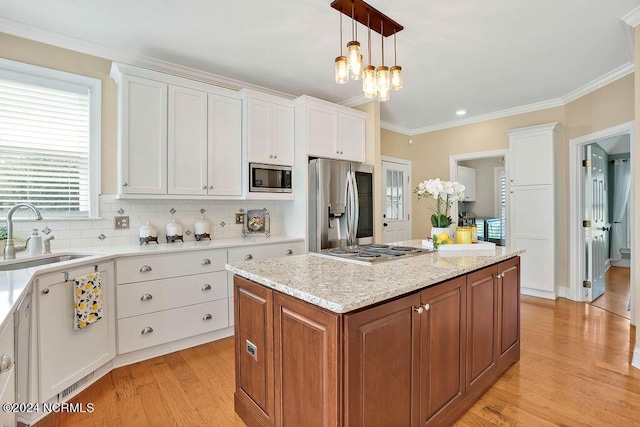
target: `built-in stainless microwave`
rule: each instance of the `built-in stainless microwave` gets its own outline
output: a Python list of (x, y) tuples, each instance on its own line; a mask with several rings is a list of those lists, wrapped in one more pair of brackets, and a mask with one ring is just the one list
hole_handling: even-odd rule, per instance
[(256, 192), (292, 193), (292, 166), (286, 166), (272, 165), (251, 163), (249, 173), (249, 192)]

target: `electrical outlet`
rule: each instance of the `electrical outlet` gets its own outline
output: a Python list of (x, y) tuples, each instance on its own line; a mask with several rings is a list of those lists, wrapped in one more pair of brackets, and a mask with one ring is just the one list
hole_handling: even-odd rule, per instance
[(114, 229), (116, 230), (120, 230), (129, 229), (129, 217), (127, 216), (118, 216), (114, 217)]
[(242, 224), (244, 223), (244, 219), (245, 215), (244, 213), (236, 213), (235, 216), (236, 214), (235, 220), (235, 224)]

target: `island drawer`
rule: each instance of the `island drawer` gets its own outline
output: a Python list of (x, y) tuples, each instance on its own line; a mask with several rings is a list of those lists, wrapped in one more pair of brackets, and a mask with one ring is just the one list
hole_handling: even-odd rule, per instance
[(117, 283), (119, 284), (173, 277), (217, 271), (224, 271), (227, 257), (226, 250), (210, 250), (208, 251), (192, 251), (181, 253), (174, 253), (158, 255), (144, 256), (137, 256), (118, 260), (116, 264), (117, 268)]
[(190, 305), (227, 298), (227, 274), (224, 270), (216, 272), (134, 283), (120, 285), (117, 289), (117, 306), (119, 319)]
[(118, 320), (118, 354), (122, 354), (137, 350), (162, 344), (188, 337), (214, 331), (228, 326), (228, 313), (227, 300), (223, 299), (144, 315), (136, 316)]

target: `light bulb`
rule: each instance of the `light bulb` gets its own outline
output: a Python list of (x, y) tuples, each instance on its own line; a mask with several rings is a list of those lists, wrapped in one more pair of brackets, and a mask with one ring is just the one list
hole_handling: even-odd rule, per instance
[(376, 71), (375, 66), (369, 65), (364, 67), (363, 74), (363, 90), (365, 98), (377, 98), (377, 88)]
[(346, 83), (349, 79), (348, 61), (346, 56), (340, 56), (335, 59), (335, 79), (337, 83), (341, 84)]
[(377, 98), (379, 102), (384, 102), (389, 100), (390, 98), (390, 90), (388, 89), (384, 90), (378, 90), (378, 98)]
[(390, 87), (390, 80), (389, 67), (382, 65), (377, 67), (376, 71), (377, 77), (377, 86), (378, 92), (382, 92), (389, 91)]
[(402, 88), (402, 68), (399, 66), (395, 65), (390, 68), (391, 78), (391, 88), (394, 90), (398, 90)]
[(351, 77), (355, 80), (359, 80), (361, 76), (362, 70), (362, 56), (360, 53), (360, 43), (357, 41), (352, 41), (347, 44), (347, 52), (348, 56), (349, 68), (351, 72)]

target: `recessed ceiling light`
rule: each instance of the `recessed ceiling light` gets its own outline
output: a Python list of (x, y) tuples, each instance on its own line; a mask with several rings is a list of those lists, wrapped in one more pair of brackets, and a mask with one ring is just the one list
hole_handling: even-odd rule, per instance
[(458, 109), (460, 110), (457, 110), (455, 114), (458, 116), (462, 116), (466, 115), (467, 111), (463, 109)]

